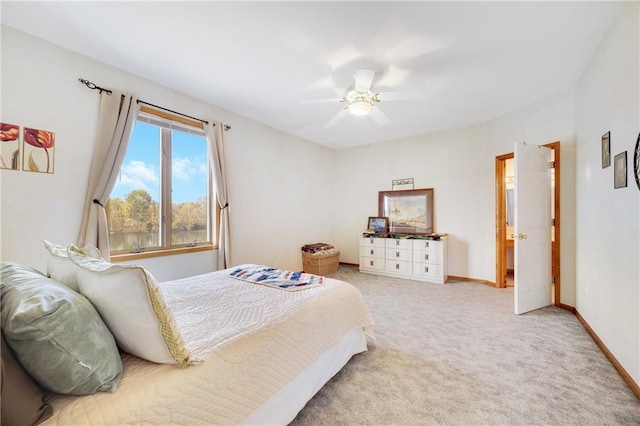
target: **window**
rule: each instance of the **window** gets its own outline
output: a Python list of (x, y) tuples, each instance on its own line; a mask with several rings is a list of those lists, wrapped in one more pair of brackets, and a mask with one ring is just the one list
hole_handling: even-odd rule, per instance
[(107, 208), (110, 237), (111, 256), (144, 252), (144, 256), (167, 254), (203, 247), (212, 248), (213, 233), (211, 205), (217, 204), (212, 196), (211, 176), (208, 161), (207, 142), (202, 125), (198, 122), (146, 107), (142, 107), (132, 133), (119, 176), (111, 193)]

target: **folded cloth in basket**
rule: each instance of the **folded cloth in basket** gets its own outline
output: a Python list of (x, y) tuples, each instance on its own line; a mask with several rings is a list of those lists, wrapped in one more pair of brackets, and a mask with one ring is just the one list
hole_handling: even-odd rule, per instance
[(234, 278), (253, 283), (264, 285), (289, 291), (296, 291), (318, 286), (324, 285), (324, 277), (302, 272), (296, 272), (278, 269), (277, 268), (262, 266), (251, 266), (249, 267), (239, 267), (232, 270), (229, 275)]
[(324, 243), (316, 243), (312, 244), (308, 244), (304, 246), (301, 248), (303, 252), (314, 254), (314, 253), (323, 252), (335, 252), (335, 248), (331, 245)]

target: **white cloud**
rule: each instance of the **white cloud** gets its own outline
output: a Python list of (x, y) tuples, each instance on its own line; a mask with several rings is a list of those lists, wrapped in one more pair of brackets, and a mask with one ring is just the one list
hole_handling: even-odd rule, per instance
[(172, 162), (172, 176), (184, 182), (190, 182), (192, 176), (197, 175), (206, 175), (206, 165), (204, 164), (198, 159), (193, 160), (189, 158), (174, 158)]
[(114, 190), (120, 189), (125, 190), (125, 188), (133, 190), (136, 189), (143, 189), (151, 192), (149, 187), (153, 187), (157, 188), (159, 180), (154, 165), (145, 163), (141, 161), (131, 161), (123, 166), (119, 177), (116, 182)]

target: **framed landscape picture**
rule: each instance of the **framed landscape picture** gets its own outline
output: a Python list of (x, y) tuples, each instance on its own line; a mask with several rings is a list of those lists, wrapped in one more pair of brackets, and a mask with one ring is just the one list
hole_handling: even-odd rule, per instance
[(428, 188), (424, 189), (407, 190), (389, 191), (379, 191), (379, 217), (389, 217), (389, 233), (404, 233), (427, 234), (434, 232), (433, 221), (433, 188)]
[(388, 226), (388, 217), (368, 217), (368, 225), (367, 229), (376, 232), (383, 233), (387, 232)]

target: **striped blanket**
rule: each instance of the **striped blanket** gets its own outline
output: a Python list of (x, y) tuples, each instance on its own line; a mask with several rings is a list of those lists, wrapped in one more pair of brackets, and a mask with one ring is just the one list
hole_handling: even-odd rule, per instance
[(253, 283), (264, 285), (289, 291), (297, 291), (319, 286), (324, 284), (324, 277), (307, 273), (283, 270), (271, 267), (261, 266), (242, 266), (232, 270), (229, 275), (234, 278)]

